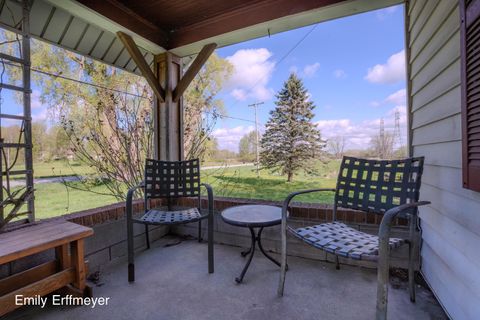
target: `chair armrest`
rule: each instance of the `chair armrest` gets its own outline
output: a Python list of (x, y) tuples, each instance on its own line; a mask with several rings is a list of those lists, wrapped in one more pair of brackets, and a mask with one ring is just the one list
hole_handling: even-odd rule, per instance
[(430, 204), (432, 202), (426, 201), (418, 201), (420, 202), (409, 203), (397, 206), (388, 210), (384, 215), (381, 222), (378, 235), (380, 241), (381, 238), (386, 236), (388, 240), (389, 237), (391, 226), (393, 219), (399, 214), (407, 210), (412, 208)]
[(126, 204), (126, 212), (127, 220), (129, 220), (132, 218), (133, 212), (132, 213), (133, 209), (132, 205), (133, 203), (133, 196), (136, 190), (140, 188), (143, 188), (145, 185), (144, 181), (143, 181), (138, 184), (138, 185), (133, 187), (129, 189), (127, 193)]
[(321, 192), (325, 191), (334, 192), (337, 190), (333, 188), (319, 188), (321, 189), (316, 189), (304, 190), (296, 192), (294, 192), (288, 195), (286, 199), (284, 200), (282, 208), (282, 224), (284, 219), (286, 221), (288, 211), (288, 207), (293, 198), (299, 195), (311, 193), (316, 192)]
[[(204, 186), (207, 191), (208, 205), (209, 214), (213, 214), (213, 206), (214, 202), (213, 195), (213, 189), (209, 184), (205, 183), (201, 183), (200, 186)], [(200, 205), (201, 207), (201, 202)]]
[(432, 202), (426, 201), (418, 201), (420, 202), (409, 203), (397, 206), (388, 210), (384, 215), (381, 222), (379, 229), (378, 237), (379, 241), (379, 258), (381, 262), (383, 257), (388, 257), (389, 251), (389, 241), (392, 223), (393, 219), (399, 214), (404, 211), (412, 208), (430, 204)]

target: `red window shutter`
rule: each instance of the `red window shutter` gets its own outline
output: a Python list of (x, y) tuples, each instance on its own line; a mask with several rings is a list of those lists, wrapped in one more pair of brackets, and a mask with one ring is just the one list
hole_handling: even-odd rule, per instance
[(462, 86), (462, 133), (463, 187), (480, 192), (480, 0), (460, 0), (461, 22), (461, 54), (462, 70), (461, 74)]

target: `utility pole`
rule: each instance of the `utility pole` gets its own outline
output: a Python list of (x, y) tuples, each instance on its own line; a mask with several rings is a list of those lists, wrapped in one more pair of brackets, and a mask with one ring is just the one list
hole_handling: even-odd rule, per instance
[(259, 142), (258, 129), (258, 125), (257, 110), (258, 106), (264, 104), (264, 102), (255, 102), (257, 103), (250, 104), (249, 107), (253, 107), (254, 108), (255, 118), (255, 136), (256, 140), (255, 144), (256, 160), (256, 165), (257, 179), (259, 176), (259, 147), (258, 149)]
[(395, 112), (395, 124), (394, 135), (397, 145), (398, 149), (399, 148), (403, 147), (402, 134), (401, 136), (400, 125), (400, 113), (397, 109)]

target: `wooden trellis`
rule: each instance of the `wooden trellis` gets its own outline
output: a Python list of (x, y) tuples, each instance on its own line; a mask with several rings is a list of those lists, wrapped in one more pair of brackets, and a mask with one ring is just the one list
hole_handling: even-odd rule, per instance
[[(11, 1), (4, 2), (1, 10), (22, 10), (22, 20), (17, 22), (17, 28), (10, 28), (6, 30), (15, 34), (15, 39), (11, 41), (5, 41), (4, 44), (15, 43), (18, 47), (18, 55), (10, 54), (12, 50), (1, 50), (0, 55), (0, 127), (3, 128), (8, 121), (21, 121), (17, 141), (6, 141), (0, 129), (0, 187), (2, 191), (0, 195), (0, 230), (10, 221), (34, 222), (35, 214), (33, 191), (33, 166), (31, 120), (31, 102), (30, 53), (29, 12), (29, 0)], [(6, 91), (14, 92), (22, 97), (23, 109), (20, 114), (12, 114), (11, 110), (4, 112), (7, 103), (11, 102), (1, 98)], [(12, 81), (4, 82), (6, 76), (10, 76), (6, 71), (6, 67), (11, 67), (21, 69), (21, 82), (12, 84)], [(11, 9), (7, 6), (18, 6)]]

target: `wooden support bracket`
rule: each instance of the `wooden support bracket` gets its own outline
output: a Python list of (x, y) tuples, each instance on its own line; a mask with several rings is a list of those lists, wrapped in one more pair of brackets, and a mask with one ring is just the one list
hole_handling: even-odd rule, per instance
[(177, 85), (173, 93), (172, 98), (174, 102), (178, 102), (178, 101), (191, 82), (216, 48), (218, 44), (212, 43), (204, 46), (195, 59), (187, 71)]
[[(160, 82), (148, 65), (132, 38), (128, 35), (118, 30), (117, 35), (122, 42), (144, 77), (158, 98), (162, 103), (165, 102), (165, 90), (161, 87)], [(212, 43), (204, 46), (177, 85), (172, 94), (172, 98), (173, 102), (177, 102), (183, 94), (191, 82), (198, 73), (204, 64), (216, 48), (218, 44)]]
[(165, 92), (157, 78), (154, 74), (133, 40), (130, 36), (118, 30), (117, 35), (122, 42), (139, 69), (154, 92), (157, 97), (161, 102), (165, 102)]

